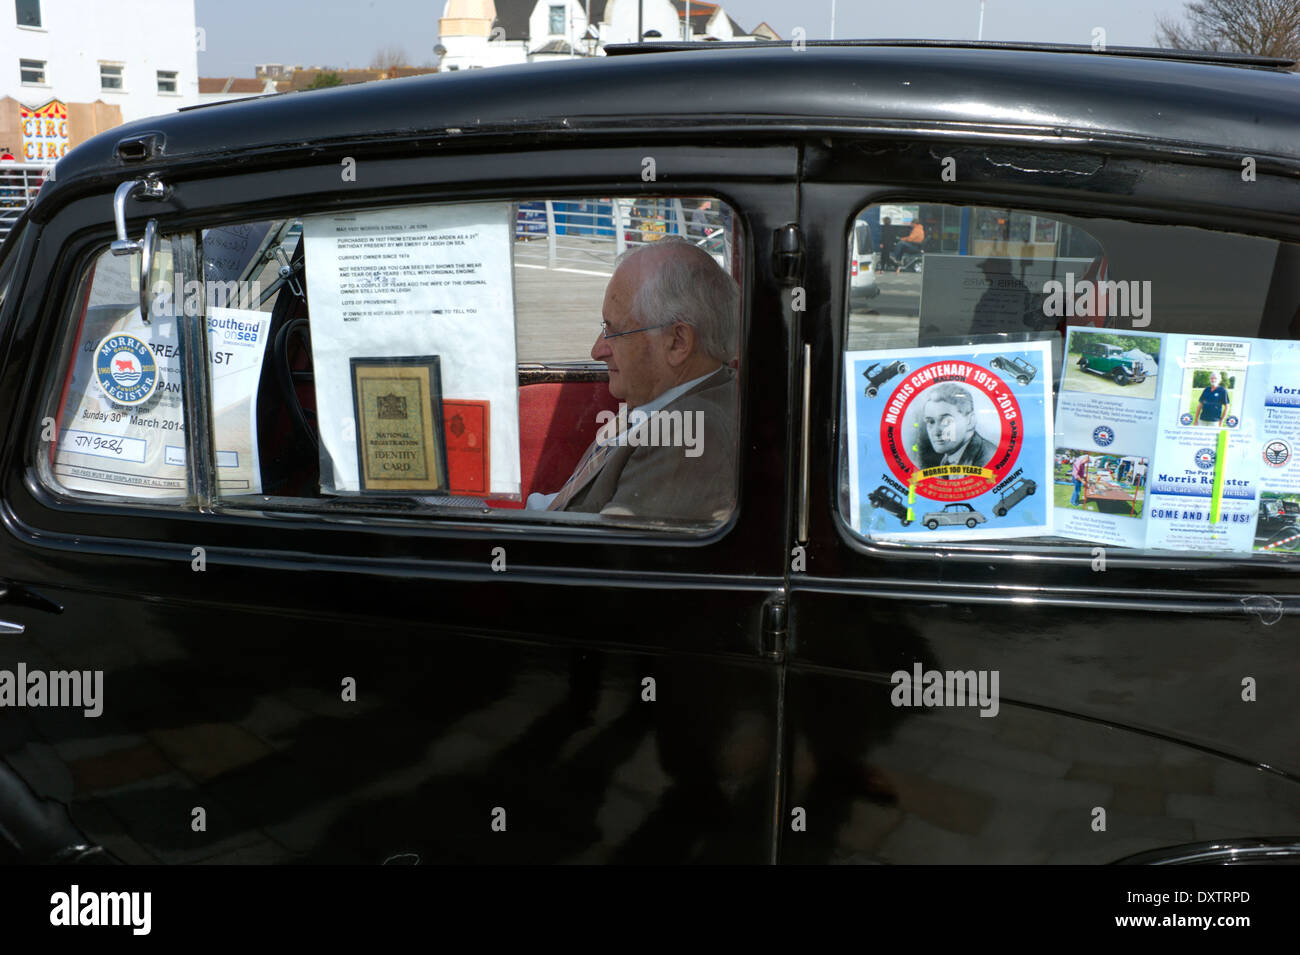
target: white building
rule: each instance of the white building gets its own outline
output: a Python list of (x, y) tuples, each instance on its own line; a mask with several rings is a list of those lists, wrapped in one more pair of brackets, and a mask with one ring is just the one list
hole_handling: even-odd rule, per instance
[(120, 109), (123, 122), (177, 110), (198, 101), (197, 51), (204, 36), (196, 30), (194, 0), (131, 0), (128, 4), (101, 0), (0, 0), (0, 99), (8, 96), (27, 106), (39, 106), (52, 99), (87, 104), (97, 100)]
[(440, 69), (452, 71), (575, 56), (602, 55), (605, 44), (636, 42), (639, 15), (641, 35), (650, 40), (758, 40), (776, 36), (767, 27), (762, 37), (745, 33), (718, 3), (691, 2), (688, 34), (685, 0), (446, 0), (443, 16), (439, 21)]

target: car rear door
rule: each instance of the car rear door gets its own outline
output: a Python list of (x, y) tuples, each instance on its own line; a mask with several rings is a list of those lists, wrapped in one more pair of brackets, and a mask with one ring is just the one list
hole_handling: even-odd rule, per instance
[[(1016, 540), (911, 546), (871, 541), (849, 528), (847, 442), (881, 440), (870, 424), (846, 434), (844, 352), (917, 343), (902, 300), (931, 297), (930, 275), (886, 277), (879, 298), (849, 315), (846, 255), (855, 218), (868, 205), (941, 211), (951, 256), (971, 254), (974, 234), (958, 206), (1077, 214), (1084, 227), (1092, 216), (1167, 223), (1164, 247), (1178, 249), (1180, 228), (1241, 229), (1244, 223), (1275, 238), (1297, 237), (1295, 184), (1266, 176), (1242, 190), (1238, 166), (1224, 162), (1194, 167), (1140, 155), (1054, 150), (1041, 144), (935, 141), (890, 133), (888, 140), (848, 135), (808, 143), (801, 218), (809, 248), (808, 303), (799, 340), (810, 353), (807, 500), (796, 497), (792, 528), (807, 506), (806, 572), (791, 573), (786, 755), (780, 858), (787, 861), (954, 862), (1111, 862), (1142, 851), (1176, 859), (1179, 845), (1292, 834), (1300, 809), (1293, 686), (1297, 666), (1290, 639), (1300, 598), (1291, 559), (1254, 554), (1215, 557)], [(1195, 284), (1202, 299), (1186, 302), (1158, 278), (1154, 330), (1180, 331), (1205, 317), (1201, 333), (1287, 339), (1294, 280), (1269, 258), (1242, 251), (1241, 269), (1261, 265), (1262, 286), (1248, 289), (1259, 306), (1231, 309), (1233, 275)], [(932, 673), (967, 673), (996, 682), (988, 705), (948, 706), (922, 698), (920, 681)], [(1137, 251), (1163, 247), (1149, 242), (1128, 248), (1141, 267), (1123, 277), (1148, 280), (1160, 266)], [(1189, 255), (1167, 265), (1168, 275), (1188, 284)], [(956, 183), (941, 180), (939, 162), (950, 157), (959, 173)], [(1237, 248), (1219, 232), (1204, 248)], [(1114, 243), (1107, 250), (1113, 271), (1124, 258)], [(1042, 506), (1044, 487), (1017, 507)], [(1024, 333), (1018, 321), (999, 330)]]

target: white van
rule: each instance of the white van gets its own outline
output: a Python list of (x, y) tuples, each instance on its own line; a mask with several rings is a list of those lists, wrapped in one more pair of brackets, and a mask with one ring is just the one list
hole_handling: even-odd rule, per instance
[(850, 300), (872, 299), (880, 293), (876, 280), (876, 254), (873, 249), (870, 228), (866, 221), (860, 219), (855, 222), (850, 259)]

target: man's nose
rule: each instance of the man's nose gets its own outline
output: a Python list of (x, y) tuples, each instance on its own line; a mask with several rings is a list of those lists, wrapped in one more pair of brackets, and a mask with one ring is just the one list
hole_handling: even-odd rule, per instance
[(598, 332), (595, 342), (590, 353), (593, 360), (604, 361), (612, 354), (612, 349), (609, 345), (603, 334)]

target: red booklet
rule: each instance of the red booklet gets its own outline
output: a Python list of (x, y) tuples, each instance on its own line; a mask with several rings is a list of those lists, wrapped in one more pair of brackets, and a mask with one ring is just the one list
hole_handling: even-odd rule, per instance
[(489, 438), (490, 402), (485, 400), (442, 399), (449, 484), (451, 494), (487, 495), (490, 487), (490, 447)]

